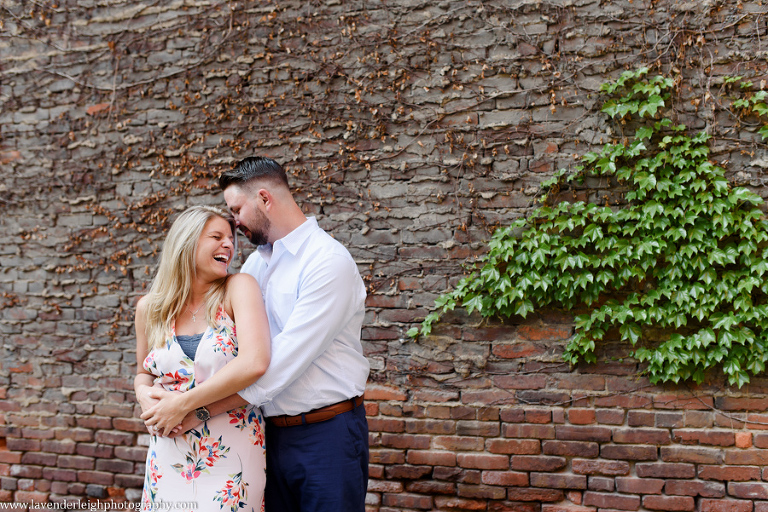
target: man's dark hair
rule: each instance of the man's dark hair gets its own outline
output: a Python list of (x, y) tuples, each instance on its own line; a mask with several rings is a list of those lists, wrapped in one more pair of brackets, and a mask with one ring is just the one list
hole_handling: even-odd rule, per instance
[(262, 179), (282, 184), (289, 188), (287, 176), (283, 168), (274, 160), (270, 158), (257, 156), (258, 157), (247, 157), (236, 164), (231, 170), (223, 172), (219, 178), (219, 186), (222, 191), (227, 189), (230, 185), (237, 185), (242, 186), (253, 180)]

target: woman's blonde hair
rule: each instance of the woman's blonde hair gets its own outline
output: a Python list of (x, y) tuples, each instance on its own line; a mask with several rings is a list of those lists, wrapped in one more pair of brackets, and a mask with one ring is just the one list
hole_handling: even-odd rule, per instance
[[(220, 217), (228, 222), (236, 239), (235, 225), (232, 216), (217, 208), (208, 206), (194, 206), (183, 212), (174, 222), (164, 242), (156, 274), (145, 300), (147, 313), (146, 326), (149, 350), (160, 347), (170, 335), (173, 321), (182, 313), (190, 296), (192, 283), (196, 270), (196, 249), (205, 225), (214, 217)], [(205, 296), (205, 313), (206, 321), (212, 328), (219, 307), (225, 296), (227, 276), (214, 282)]]

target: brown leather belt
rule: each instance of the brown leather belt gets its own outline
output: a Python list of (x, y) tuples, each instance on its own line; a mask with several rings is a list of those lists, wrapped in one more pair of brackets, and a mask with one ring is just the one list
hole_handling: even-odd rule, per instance
[(272, 425), (282, 427), (295, 426), (299, 425), (316, 423), (328, 420), (340, 414), (350, 411), (363, 404), (363, 396), (359, 396), (348, 400), (314, 410), (298, 415), (292, 416), (284, 415), (264, 418)]

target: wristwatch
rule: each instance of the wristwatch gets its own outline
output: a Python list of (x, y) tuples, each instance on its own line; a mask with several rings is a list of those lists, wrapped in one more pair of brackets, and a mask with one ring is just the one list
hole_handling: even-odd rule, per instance
[(196, 408), (195, 413), (196, 417), (201, 421), (208, 421), (211, 417), (210, 413), (206, 407), (201, 407), (197, 409)]

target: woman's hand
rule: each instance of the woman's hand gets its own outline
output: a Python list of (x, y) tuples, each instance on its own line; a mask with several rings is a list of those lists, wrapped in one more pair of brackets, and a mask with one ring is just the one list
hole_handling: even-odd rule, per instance
[(165, 390), (153, 387), (146, 392), (149, 398), (154, 399), (155, 403), (143, 412), (141, 416), (150, 431), (162, 436), (167, 436), (174, 432), (179, 432), (182, 427), (181, 423), (187, 414), (185, 407), (183, 393), (166, 391)]

